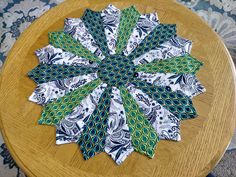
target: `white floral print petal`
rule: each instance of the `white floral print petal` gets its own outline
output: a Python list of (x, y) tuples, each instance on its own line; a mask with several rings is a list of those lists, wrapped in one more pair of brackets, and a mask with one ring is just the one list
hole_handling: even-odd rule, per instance
[(102, 16), (104, 29), (107, 41), (108, 48), (111, 55), (115, 54), (117, 38), (118, 28), (119, 24), (120, 16), (121, 13), (119, 9), (118, 9), (114, 6), (110, 4), (109, 6), (102, 11), (101, 16)]
[(91, 62), (88, 60), (77, 56), (69, 52), (65, 52), (61, 49), (59, 48), (55, 48), (55, 47), (51, 45), (47, 45), (47, 46), (42, 48), (35, 51), (35, 53), (39, 60), (39, 63), (48, 64), (54, 64), (69, 65), (82, 66), (93, 67), (97, 67), (98, 65), (97, 63)]
[(78, 106), (74, 108), (72, 113), (68, 115), (63, 119), (60, 122), (57, 126), (56, 137), (56, 144), (62, 144), (74, 142), (77, 142), (79, 137), (83, 130), (83, 128), (89, 118), (95, 109), (97, 105), (102, 94), (107, 86), (107, 84), (103, 83), (102, 83), (95, 89), (84, 99), (81, 102)]
[(99, 57), (99, 58), (104, 59), (105, 57), (102, 53), (102, 52), (99, 48), (91, 34), (90, 34), (83, 21), (79, 18), (67, 18), (66, 20), (65, 18), (64, 31), (67, 33), (71, 35), (74, 39), (79, 40), (80, 43), (90, 51)]
[(141, 72), (138, 72), (138, 78), (148, 83), (159, 86), (169, 86), (173, 92), (178, 90), (182, 92), (186, 95), (192, 98), (193, 97), (198, 95), (206, 91), (206, 90), (203, 85), (199, 82), (196, 76), (191, 74), (184, 74), (164, 73), (157, 73), (153, 74)]
[(123, 106), (122, 99), (120, 95), (120, 91), (115, 87), (112, 87), (112, 91), (110, 109), (110, 114), (108, 120), (107, 136), (106, 139), (105, 152), (111, 156), (114, 161), (118, 164), (121, 164), (127, 157), (130, 154), (134, 151), (134, 149), (131, 144), (131, 136), (130, 134), (128, 125), (126, 121), (125, 111)]
[(192, 45), (192, 43), (190, 40), (182, 38), (177, 36), (177, 37), (171, 39), (171, 40), (164, 43), (160, 45), (157, 49), (153, 50), (150, 51), (137, 58), (133, 61), (135, 65), (147, 63), (149, 63), (156, 59), (167, 59), (173, 57), (181, 56), (185, 54), (190, 53)]
[(133, 31), (128, 41), (127, 47), (126, 48), (124, 52), (124, 53), (127, 57), (141, 42), (158, 24), (159, 26), (159, 22), (158, 17), (156, 13), (152, 13), (148, 14), (144, 14), (140, 16), (136, 25), (136, 26)]
[(37, 85), (37, 87), (29, 98), (29, 100), (38, 104), (42, 104), (43, 105), (61, 97), (62, 97), (66, 94), (90, 82), (94, 80), (98, 77), (96, 73), (93, 73), (91, 74), (79, 76), (74, 77), (62, 80), (58, 80), (45, 83)]
[(138, 104), (143, 111), (143, 112), (147, 117), (147, 118), (152, 125), (156, 131), (160, 139), (170, 140), (179, 141), (181, 140), (179, 125), (180, 124), (180, 120), (161, 105), (156, 101), (150, 98), (149, 96), (139, 89), (135, 88), (135, 86), (131, 84), (127, 87), (127, 88)]

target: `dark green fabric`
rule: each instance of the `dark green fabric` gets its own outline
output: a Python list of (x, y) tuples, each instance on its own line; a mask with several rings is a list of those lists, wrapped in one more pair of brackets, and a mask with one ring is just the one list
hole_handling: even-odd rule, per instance
[(132, 6), (128, 8), (121, 11), (121, 15), (118, 30), (117, 44), (116, 49), (116, 54), (121, 54), (122, 52), (125, 48), (128, 42), (129, 38), (133, 31), (137, 23), (140, 16), (140, 13), (136, 10), (134, 6)]
[(60, 48), (68, 52), (70, 52), (78, 56), (91, 61), (98, 62), (98, 63), (102, 60), (96, 56), (96, 55), (92, 53), (86, 48), (77, 40), (76, 40), (71, 36), (70, 35), (65, 33), (61, 31), (57, 31), (59, 32), (51, 32), (48, 34), (49, 38), (49, 43), (55, 47), (58, 48)]
[(151, 158), (153, 158), (155, 153), (155, 149), (156, 145), (159, 140), (158, 136), (155, 130), (143, 113), (134, 99), (125, 87), (120, 87), (120, 90), (123, 103), (127, 119), (127, 122), (129, 126), (129, 130), (131, 134), (132, 145), (136, 151), (144, 154), (150, 157)]
[(170, 58), (166, 60), (155, 60), (152, 62), (147, 64), (139, 65), (137, 67), (137, 71), (140, 71), (150, 73), (167, 73), (186, 74), (195, 74), (200, 68), (203, 64), (202, 62), (201, 62), (189, 55), (185, 55), (183, 56)]
[(109, 55), (109, 51), (107, 46), (107, 42), (104, 29), (102, 17), (100, 12), (96, 12), (89, 9), (86, 9), (83, 16), (81, 18), (89, 32), (91, 34), (98, 45), (102, 52), (105, 56)]
[(139, 89), (141, 90), (168, 110), (172, 113), (177, 117), (181, 119), (193, 118), (197, 116), (195, 108), (193, 106), (192, 100), (187, 96), (182, 93), (182, 92), (179, 91), (173, 92), (169, 86), (164, 87), (160, 86), (154, 86), (141, 80), (136, 78), (132, 83), (133, 84)]
[(78, 142), (79, 144), (84, 157), (84, 159), (88, 159), (93, 156), (100, 152), (104, 151), (105, 144), (107, 131), (107, 124), (109, 113), (110, 104), (112, 88), (108, 87), (102, 94), (96, 109), (94, 111), (84, 127), (84, 129)]
[(40, 84), (52, 81), (61, 80), (68, 78), (74, 77), (80, 75), (84, 75), (92, 73), (97, 73), (95, 72), (99, 69), (95, 68), (90, 68), (78, 66), (68, 65), (50, 64), (51, 65), (45, 64), (39, 64), (39, 65), (28, 73), (28, 76), (32, 79), (38, 84)]
[(54, 125), (58, 123), (59, 123), (60, 120), (64, 118), (72, 112), (75, 107), (79, 105), (82, 100), (88, 95), (97, 87), (101, 84), (101, 80), (100, 79), (96, 79), (85, 85), (73, 91), (68, 93), (64, 96), (50, 103), (46, 104), (46, 105), (43, 110), (42, 114), (38, 122), (40, 124)]
[(109, 57), (107, 57), (100, 63), (98, 71), (98, 75), (101, 80), (111, 86), (115, 86), (118, 87), (128, 82), (133, 78), (135, 67), (132, 61), (125, 59), (125, 56), (123, 55), (113, 55)]
[(155, 49), (161, 44), (165, 42), (170, 40), (172, 37), (176, 36), (176, 25), (170, 24), (159, 24), (151, 33), (150, 31), (149, 35), (144, 38), (144, 39), (134, 50), (128, 57), (131, 60), (137, 58), (143, 54), (146, 53), (151, 50)]

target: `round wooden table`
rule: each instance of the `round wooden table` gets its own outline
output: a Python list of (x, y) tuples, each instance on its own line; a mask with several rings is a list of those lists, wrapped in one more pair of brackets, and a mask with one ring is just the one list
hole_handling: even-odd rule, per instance
[[(144, 177), (159, 176), (163, 177), (176, 176), (184, 177), (205, 176), (216, 164), (224, 152), (233, 134), (235, 127), (235, 74), (233, 62), (226, 48), (218, 36), (196, 15), (186, 8), (172, 1), (160, 0), (144, 0), (140, 1), (136, 0), (105, 0), (101, 1), (97, 0), (71, 0), (65, 2), (49, 11), (30, 26), (21, 36), (17, 41), (9, 54), (1, 76), (0, 101), (1, 127), (4, 139), (13, 157), (17, 163), (24, 171), (28, 176), (49, 177), (73, 177), (77, 176), (96, 177), (100, 176), (111, 177), (115, 176), (124, 177)], [(37, 121), (41, 113), (41, 107), (27, 100), (29, 96), (35, 88), (35, 83), (27, 77), (27, 73), (39, 63), (33, 51), (48, 45), (48, 40), (47, 33), (50, 31), (56, 31), (62, 28), (65, 17), (80, 17), (86, 8), (90, 8), (94, 10), (100, 10), (106, 7), (110, 3), (121, 9), (134, 4), (140, 12), (145, 13), (157, 11), (161, 22), (177, 24), (177, 34), (193, 41), (192, 55), (204, 62), (204, 66), (198, 73), (198, 78), (206, 88), (207, 92), (194, 98), (193, 101), (199, 115), (196, 119), (182, 121), (181, 126), (182, 141), (178, 142), (166, 141), (161, 141), (158, 145), (154, 159), (150, 159), (143, 155), (136, 153), (131, 154), (121, 166), (117, 166), (110, 157), (104, 153), (102, 153), (86, 161), (83, 160), (81, 152), (76, 144), (58, 145), (55, 144), (55, 127), (38, 125)]]

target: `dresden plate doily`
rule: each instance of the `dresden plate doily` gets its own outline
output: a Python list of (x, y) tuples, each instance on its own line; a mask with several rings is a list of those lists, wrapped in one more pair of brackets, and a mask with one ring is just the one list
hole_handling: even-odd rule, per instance
[(42, 114), (38, 122), (39, 124), (52, 125), (56, 126), (56, 144), (78, 143), (86, 160), (104, 150), (117, 164), (121, 164), (134, 150), (153, 158), (158, 140), (169, 140), (180, 141), (180, 121), (191, 118), (195, 118), (197, 114), (192, 102), (191, 98), (205, 91), (205, 89), (197, 79), (195, 74), (203, 64), (190, 55), (192, 41), (176, 36), (176, 25), (170, 24), (161, 24), (156, 13), (140, 14), (134, 6), (121, 10), (112, 5), (108, 5), (103, 11), (97, 12), (87, 9), (81, 18), (69, 18), (65, 19), (64, 31), (49, 32), (49, 45), (36, 51), (40, 64), (27, 74), (38, 84), (29, 100), (43, 106)]

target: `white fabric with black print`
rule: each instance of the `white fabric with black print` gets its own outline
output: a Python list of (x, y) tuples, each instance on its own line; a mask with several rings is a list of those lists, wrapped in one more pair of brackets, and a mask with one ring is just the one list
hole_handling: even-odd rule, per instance
[(80, 66), (93, 67), (93, 68), (98, 66), (98, 64), (94, 62), (92, 62), (88, 60), (77, 56), (69, 52), (66, 52), (59, 48), (55, 48), (55, 47), (51, 45), (48, 45), (44, 47), (35, 51), (36, 56), (38, 57), (39, 63), (48, 64), (54, 64), (67, 65)]
[(135, 150), (132, 146), (131, 141), (131, 137), (126, 119), (125, 111), (123, 105), (122, 100), (119, 89), (115, 88), (117, 87), (112, 87), (112, 91), (110, 107), (110, 113), (108, 119), (108, 124), (106, 142), (105, 148), (105, 152), (110, 155), (117, 164), (121, 164), (127, 157), (130, 154)]
[(45, 83), (41, 84), (38, 84), (31, 96), (29, 98), (30, 101), (43, 105), (55, 100), (61, 97), (66, 96), (64, 95), (75, 90), (94, 80), (98, 77), (96, 73), (93, 73), (91, 74), (79, 76), (74, 77), (62, 80), (58, 80)]
[(107, 84), (103, 83), (96, 88), (84, 99), (81, 102), (78, 106), (74, 108), (72, 113), (68, 115), (63, 119), (60, 122), (57, 126), (56, 137), (56, 144), (62, 144), (74, 142), (77, 142), (83, 130), (83, 128), (87, 121), (88, 120), (95, 109), (97, 105), (102, 94), (107, 86)]
[(136, 65), (148, 63), (152, 62), (154, 60), (167, 59), (180, 56), (187, 54), (191, 52), (192, 43), (190, 40), (182, 38), (178, 36), (173, 38), (169, 41), (165, 42), (159, 46), (154, 50), (151, 50), (148, 52), (133, 60), (135, 66)]
[(178, 90), (180, 91), (191, 98), (200, 94), (206, 91), (206, 90), (202, 84), (199, 81), (195, 75), (191, 74), (184, 74), (164, 73), (157, 73), (153, 74), (141, 72), (138, 72), (138, 78), (139, 78), (144, 81), (153, 85), (160, 86), (169, 86), (173, 92)]
[(145, 116), (146, 114), (147, 118), (156, 131), (160, 139), (170, 140), (179, 141), (181, 140), (179, 125), (180, 125), (180, 120), (175, 116), (156, 101), (152, 99), (146, 94), (142, 91), (136, 88), (135, 89), (135, 85), (129, 84), (127, 88), (142, 110)]
[(86, 48), (97, 56), (101, 59), (104, 59), (105, 57), (102, 53), (102, 52), (99, 48), (91, 34), (90, 34), (83, 21), (79, 18), (67, 18), (66, 20), (65, 18), (64, 31), (65, 32), (71, 35), (74, 39), (79, 40), (80, 43)]
[(144, 14), (140, 16), (136, 25), (136, 26), (133, 31), (128, 41), (128, 43), (125, 50), (124, 51), (124, 55), (128, 56), (142, 41), (158, 24), (159, 26), (159, 22), (158, 18), (157, 13), (152, 13), (148, 14)]
[(110, 4), (110, 5), (101, 12), (101, 16), (103, 20), (103, 24), (106, 37), (107, 41), (107, 45), (109, 50), (109, 52), (111, 55), (115, 54), (118, 31), (119, 22), (121, 13), (119, 9), (114, 6)]

